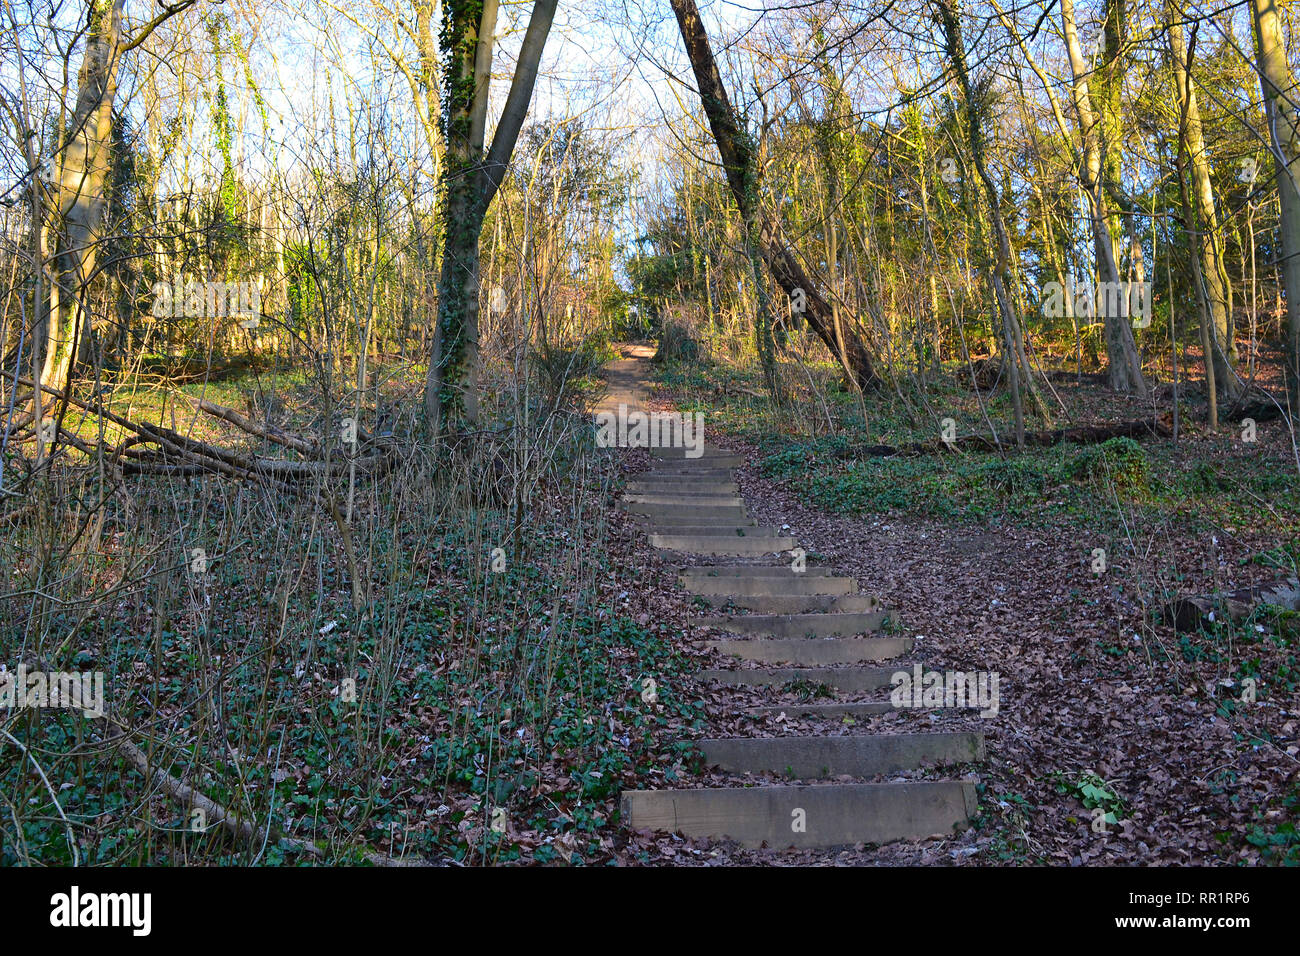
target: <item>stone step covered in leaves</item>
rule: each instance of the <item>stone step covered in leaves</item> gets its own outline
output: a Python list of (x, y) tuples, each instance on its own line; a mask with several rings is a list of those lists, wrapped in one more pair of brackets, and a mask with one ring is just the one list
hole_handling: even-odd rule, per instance
[(707, 646), (724, 654), (744, 660), (766, 663), (781, 663), (796, 666), (822, 666), (884, 661), (902, 656), (912, 651), (913, 641), (910, 637), (891, 638), (755, 638), (744, 640), (712, 640), (707, 642)]
[(826, 613), (770, 615), (759, 614), (710, 616), (694, 619), (692, 623), (697, 626), (713, 628), (731, 633), (790, 638), (797, 637), (846, 637), (874, 632), (884, 627), (890, 616), (888, 610), (866, 613)]
[(761, 614), (797, 614), (834, 612), (865, 613), (881, 610), (880, 598), (870, 595), (847, 594), (838, 596), (821, 594), (782, 595), (703, 594), (695, 596), (710, 606), (727, 609), (742, 609)]
[(782, 774), (793, 779), (811, 779), (849, 776), (862, 778), (926, 767), (983, 760), (985, 755), (984, 735), (976, 733), (897, 733), (853, 736), (793, 737), (746, 737), (701, 740), (697, 744), (707, 763), (721, 769), (744, 774), (766, 772)]
[(621, 801), (622, 824), (634, 830), (670, 831), (694, 838), (729, 839), (751, 848), (765, 845), (773, 849), (829, 847), (861, 843), (872, 844), (950, 836), (967, 826), (977, 810), (975, 785), (963, 781), (744, 787), (682, 790), (624, 791)]

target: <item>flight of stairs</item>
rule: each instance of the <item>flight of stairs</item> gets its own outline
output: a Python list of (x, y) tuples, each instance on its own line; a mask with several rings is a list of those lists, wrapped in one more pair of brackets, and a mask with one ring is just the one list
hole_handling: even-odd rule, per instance
[[(741, 661), (759, 662), (765, 666), (709, 670), (700, 676), (725, 686), (779, 688), (794, 680), (823, 685), (846, 695), (883, 691), (882, 699), (865, 702), (815, 702), (740, 708), (750, 714), (860, 720), (891, 711), (888, 695), (892, 673), (911, 664), (880, 665), (912, 652), (912, 638), (881, 634), (890, 616), (876, 597), (858, 593), (856, 580), (815, 565), (796, 571), (791, 553), (798, 543), (779, 529), (755, 525), (738, 493), (731, 470), (744, 460), (726, 449), (706, 447), (701, 457), (689, 459), (681, 449), (653, 449), (652, 467), (628, 485), (620, 506), (645, 525), (653, 546), (683, 556), (682, 587), (698, 599), (724, 612), (695, 619), (695, 625), (710, 628), (709, 646)], [(966, 825), (976, 810), (975, 784), (962, 781), (839, 782), (781, 785), (745, 780), (743, 775), (767, 772), (793, 780), (872, 779), (926, 766), (967, 763), (984, 759), (984, 739), (981, 733), (876, 733), (863, 735), (747, 737), (699, 740), (706, 763), (738, 778), (736, 787), (624, 791), (621, 804), (622, 822), (631, 829), (675, 831), (692, 838), (727, 838), (747, 846), (810, 848), (945, 836)]]

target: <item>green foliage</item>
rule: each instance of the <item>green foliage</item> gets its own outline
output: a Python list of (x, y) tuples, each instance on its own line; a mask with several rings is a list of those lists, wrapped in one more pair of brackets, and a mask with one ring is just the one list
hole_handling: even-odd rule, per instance
[(1023, 456), (1006, 459), (993, 459), (979, 466), (975, 473), (975, 480), (984, 482), (995, 494), (1005, 497), (1031, 497), (1038, 500), (1045, 493), (1051, 481), (1050, 468), (1045, 468), (1042, 462)]
[(213, 145), (219, 157), (220, 177), (216, 194), (205, 198), (202, 207), (206, 252), (220, 272), (224, 273), (230, 260), (237, 259), (239, 252), (248, 246), (252, 228), (245, 220), (246, 191), (236, 175), (233, 153), (234, 121), (230, 108), (223, 66), (231, 41), (232, 30), (224, 13), (218, 11), (205, 17), (204, 24), (211, 44), (214, 74), (214, 89), (208, 96), (210, 106), (210, 120), (214, 138)]
[[(1024, 863), (1029, 860), (1029, 845), (1024, 836), (1030, 828), (1035, 806), (1020, 793), (989, 793), (987, 783), (976, 784), (981, 811), (972, 823), (980, 830), (992, 830), (989, 848), (996, 859), (1006, 862)], [(995, 822), (1001, 822), (1001, 826), (994, 828)]]
[(822, 682), (815, 682), (801, 677), (787, 682), (781, 688), (783, 693), (793, 696), (801, 702), (806, 702), (821, 699), (832, 699), (835, 695), (830, 686)]
[(1186, 474), (1184, 481), (1185, 487), (1197, 494), (1210, 495), (1231, 491), (1231, 485), (1224, 479), (1218, 467), (1213, 462), (1205, 461), (1197, 461), (1191, 467)]
[(1262, 811), (1257, 811), (1260, 818), (1247, 834), (1246, 841), (1260, 850), (1262, 861), (1276, 865), (1300, 866), (1300, 837), (1295, 822), (1300, 813), (1300, 786), (1294, 785), (1282, 801), (1282, 821), (1270, 823), (1264, 820)]
[[(154, 634), (135, 632), (125, 620), (102, 622), (113, 633), (95, 647), (115, 647), (112, 674), (159, 671), (149, 702), (175, 714), (173, 765), (202, 765), (201, 788), (215, 800), (237, 808), (252, 799), (257, 816), (298, 820), (294, 834), (308, 840), (329, 835), (331, 862), (348, 862), (348, 843), (384, 848), (398, 826), (405, 833), (402, 851), (430, 858), (501, 862), (521, 858), (524, 850), (486, 825), (493, 807), (506, 807), (514, 826), (569, 839), (574, 864), (601, 850), (599, 833), (613, 823), (618, 792), (653, 769), (672, 780), (674, 761), (687, 761), (687, 747), (663, 743), (667, 728), (697, 727), (704, 717), (696, 700), (679, 692), (693, 668), (667, 632), (591, 608), (552, 616), (556, 528), (533, 527), (519, 558), (478, 586), (464, 584), (474, 573), (467, 535), (455, 528), (424, 538), (429, 550), (444, 557), (447, 578), (422, 591), (413, 587), (406, 554), (388, 554), (393, 538), (376, 536), (377, 560), (402, 577), (386, 594), (384, 616), (396, 616), (393, 646), (343, 606), (318, 606), (316, 592), (288, 604), (285, 635), (273, 651), (237, 655), (222, 682), (222, 729), (212, 742), (205, 690), (187, 676), (206, 663), (195, 634), (165, 625)], [(0, 863), (72, 864), (62, 816), (74, 821), (81, 863), (250, 862), (250, 850), (229, 840), (218, 827), (206, 833), (191, 832), (185, 807), (163, 804), (141, 811), (145, 782), (131, 771), (88, 778), (78, 773), (85, 724), (79, 714), (58, 711), (25, 713), (9, 729), (40, 750), (43, 768), (54, 779), (74, 782), (58, 791), (59, 808), (16, 748), (0, 748), (0, 790), (21, 800), (21, 833), (0, 820)], [(203, 636), (232, 650), (256, 639), (257, 621), (229, 613), (218, 634)], [(262, 580), (268, 568), (223, 561), (214, 594), (241, 593), (240, 576)], [(290, 848), (271, 843), (261, 863), (305, 862)], [(328, 689), (353, 673), (358, 700), (346, 703)], [(642, 701), (640, 679), (652, 674), (658, 690), (656, 705)], [(89, 651), (68, 663), (83, 670), (109, 664)], [(337, 569), (327, 568), (321, 597), (340, 593)], [(227, 747), (277, 758), (236, 763)], [(275, 727), (267, 754), (267, 702), (274, 702)], [(489, 532), (500, 535), (509, 517), (487, 516)], [(394, 669), (384, 662), (396, 645), (407, 663)], [(149, 715), (122, 712), (123, 719), (143, 723)], [(482, 621), (476, 634), (467, 634), (463, 621)], [(322, 616), (339, 625), (321, 633)]]
[(1125, 802), (1110, 784), (1092, 771), (1085, 771), (1071, 778), (1060, 772), (1052, 774), (1056, 779), (1056, 787), (1059, 793), (1070, 795), (1079, 799), (1087, 810), (1104, 810), (1104, 820), (1109, 825), (1115, 825), (1127, 815), (1128, 809)]
[(876, 457), (865, 453), (846, 436), (840, 435), (790, 441), (758, 462), (764, 476), (783, 480), (800, 479), (797, 486), (819, 507), (852, 514), (899, 512), (937, 517), (983, 519), (1023, 516), (1047, 509), (1064, 509), (1082, 514), (1096, 513), (1106, 488), (1140, 500), (1151, 487), (1151, 465), (1144, 449), (1129, 438), (1113, 439), (1094, 447), (1067, 445), (1002, 458), (985, 455)]
[(1064, 470), (1065, 477), (1075, 480), (1089, 480), (1099, 484), (1111, 484), (1118, 491), (1137, 494), (1147, 490), (1150, 474), (1150, 467), (1145, 451), (1134, 439), (1127, 437), (1114, 437), (1094, 446), (1081, 449)]

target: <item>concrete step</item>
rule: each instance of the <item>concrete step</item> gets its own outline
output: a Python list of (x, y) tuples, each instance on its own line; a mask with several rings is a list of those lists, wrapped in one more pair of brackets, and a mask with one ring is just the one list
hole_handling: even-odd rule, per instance
[(795, 539), (786, 537), (755, 537), (717, 534), (703, 535), (674, 534), (653, 534), (649, 536), (651, 546), (661, 549), (696, 554), (750, 556), (788, 551), (795, 546)]
[(626, 491), (630, 493), (652, 492), (661, 493), (677, 491), (707, 493), (734, 493), (738, 491), (736, 482), (728, 480), (711, 480), (688, 478), (677, 480), (658, 479), (652, 480), (635, 480), (627, 482)]
[(663, 494), (655, 493), (625, 494), (622, 500), (631, 503), (676, 505), (681, 504), (687, 504), (693, 506), (743, 506), (744, 501), (741, 497), (734, 495), (707, 495), (685, 496), (673, 493)]
[(746, 462), (744, 456), (732, 453), (707, 453), (698, 457), (691, 458), (684, 455), (673, 456), (652, 454), (649, 468), (654, 469), (689, 468), (731, 468), (743, 466)]
[(700, 680), (715, 681), (726, 686), (781, 686), (794, 682), (815, 686), (822, 686), (844, 693), (864, 693), (892, 687), (892, 675), (898, 672), (898, 668), (840, 667), (776, 667), (747, 669), (706, 669), (699, 673)]
[(620, 501), (620, 507), (629, 512), (651, 517), (668, 516), (683, 516), (712, 518), (725, 517), (748, 517), (743, 505), (698, 505), (666, 504)]
[(785, 638), (828, 637), (848, 637), (880, 630), (891, 615), (887, 610), (867, 613), (842, 613), (771, 615), (756, 614), (744, 615), (724, 615), (698, 618), (691, 621), (696, 626), (717, 628), (733, 633)]
[(898, 709), (888, 700), (850, 703), (829, 703), (803, 702), (777, 705), (759, 706), (747, 708), (742, 713), (763, 717), (778, 716), (783, 713), (789, 717), (806, 717), (822, 719), (857, 718), (866, 718), (894, 712)]
[(707, 454), (693, 458), (682, 455), (658, 455), (652, 453), (653, 467), (660, 468), (672, 467), (695, 468), (729, 468), (743, 466), (746, 462), (745, 456), (735, 454)]
[(882, 604), (876, 596), (851, 594), (838, 596), (819, 594), (795, 595), (752, 595), (710, 594), (701, 596), (707, 603), (715, 607), (726, 607), (730, 606), (763, 614), (790, 614), (840, 612), (865, 613), (882, 609)]
[(682, 574), (709, 577), (769, 577), (801, 579), (809, 577), (820, 577), (833, 576), (835, 570), (826, 566), (810, 566), (803, 572), (794, 572), (788, 565), (772, 566), (700, 565), (683, 568)]
[(763, 574), (750, 576), (731, 575), (723, 576), (688, 574), (683, 575), (683, 586), (692, 593), (704, 595), (717, 594), (752, 596), (825, 595), (836, 596), (852, 594), (857, 591), (856, 579), (845, 577), (819, 576), (801, 577)]
[(774, 538), (782, 536), (783, 532), (774, 527), (746, 526), (733, 522), (720, 522), (722, 523), (698, 524), (666, 525), (656, 523), (647, 530), (653, 533), (677, 536), (712, 536)]
[(841, 776), (867, 777), (930, 766), (983, 760), (985, 756), (984, 736), (980, 733), (919, 733), (915, 734), (881, 734), (857, 736), (789, 737), (755, 737), (700, 740), (698, 746), (708, 763), (728, 772), (743, 773), (773, 772), (797, 779), (827, 778)]
[(686, 489), (658, 488), (659, 489), (638, 490), (626, 489), (622, 497), (648, 497), (665, 498), (671, 501), (702, 503), (699, 499), (722, 498), (729, 502), (734, 501), (741, 502), (745, 500), (734, 491), (717, 491)]
[(731, 468), (725, 468), (658, 467), (637, 475), (638, 480), (655, 481), (688, 481), (692, 480), (709, 481), (730, 481), (735, 480)]
[(693, 516), (681, 518), (659, 517), (635, 515), (634, 518), (641, 527), (652, 533), (693, 533), (678, 529), (697, 528), (707, 529), (703, 533), (712, 533), (717, 529), (716, 533), (731, 534), (737, 528), (753, 529), (758, 527), (757, 521), (752, 518), (725, 517), (720, 518)]
[(914, 644), (911, 637), (885, 638), (757, 638), (745, 640), (724, 640), (708, 641), (707, 646), (720, 652), (744, 660), (812, 667), (839, 664), (850, 664), (889, 660), (910, 653)]
[[(714, 524), (727, 522), (726, 518), (702, 520), (688, 516), (684, 518), (674, 514), (661, 514), (657, 515), (635, 515), (634, 520), (650, 524), (662, 524), (667, 525), (695, 523)], [(753, 522), (753, 519), (746, 519)]]
[(623, 792), (620, 804), (622, 823), (632, 829), (674, 831), (691, 838), (731, 839), (747, 847), (814, 848), (949, 836), (959, 828), (964, 828), (977, 811), (975, 786), (971, 783), (943, 781), (875, 784), (750, 787)]
[[(649, 449), (649, 454), (655, 458), (667, 458), (682, 457), (687, 455), (693, 450), (680, 446), (669, 445)], [(730, 455), (737, 454), (733, 450), (706, 442), (698, 451), (704, 456)]]

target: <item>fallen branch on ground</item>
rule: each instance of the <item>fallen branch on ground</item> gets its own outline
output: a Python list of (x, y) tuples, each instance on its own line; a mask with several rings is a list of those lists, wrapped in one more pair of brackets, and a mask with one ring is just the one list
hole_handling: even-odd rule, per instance
[[(358, 427), (359, 448), (369, 453), (351, 458), (323, 459), (323, 450), (316, 444), (286, 433), (272, 426), (261, 426), (231, 409), (209, 402), (199, 402), (200, 409), (246, 431), (311, 456), (315, 460), (297, 461), (240, 454), (181, 434), (164, 426), (132, 421), (101, 406), (67, 396), (60, 390), (46, 386), (41, 389), (56, 399), (113, 423), (129, 434), (108, 456), (109, 463), (126, 474), (151, 474), (180, 477), (213, 473), (236, 479), (260, 481), (269, 480), (288, 484), (303, 478), (344, 475), (354, 466), (361, 475), (380, 474), (392, 463), (387, 452), (392, 449)], [(36, 387), (30, 378), (1, 372), (21, 386)], [(73, 441), (82, 451), (90, 451), (89, 446)]]
[(1275, 605), (1291, 611), (1300, 611), (1300, 579), (1289, 577), (1262, 585), (1204, 596), (1180, 596), (1164, 606), (1164, 618), (1179, 631), (1195, 630), (1209, 622), (1226, 619), (1236, 621), (1246, 619), (1260, 605)]
[(231, 408), (206, 400), (198, 400), (193, 403), (199, 410), (228, 422), (251, 434), (292, 449), (306, 455), (315, 456), (319, 454), (319, 448), (317, 444), (287, 433), (272, 424), (260, 425)]

